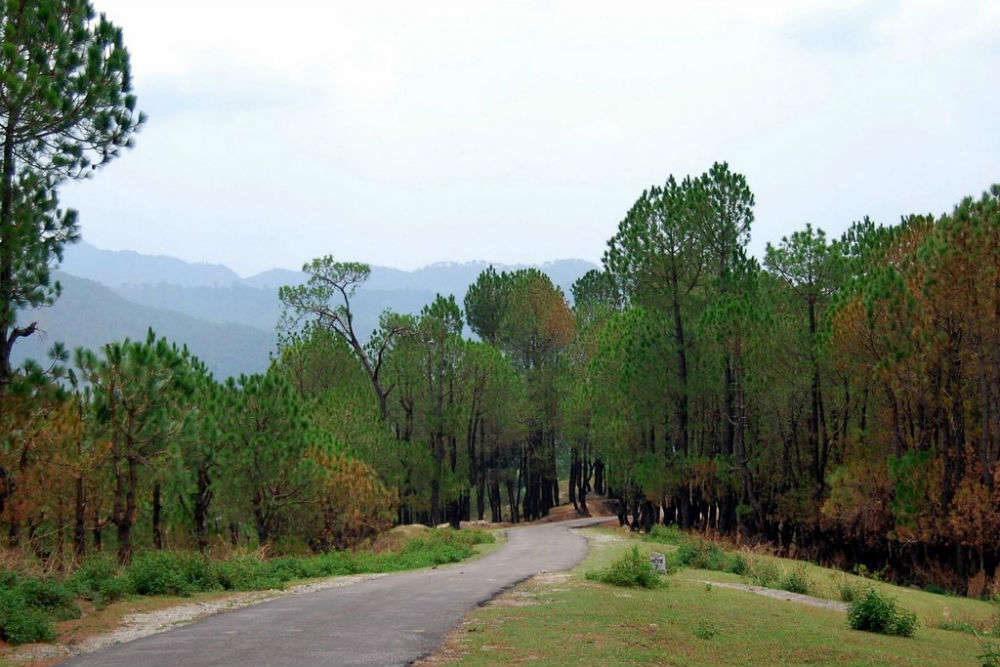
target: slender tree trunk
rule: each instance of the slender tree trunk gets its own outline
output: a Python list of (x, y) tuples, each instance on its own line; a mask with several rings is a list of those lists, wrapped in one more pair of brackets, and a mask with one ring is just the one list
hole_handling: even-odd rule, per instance
[(153, 488), (152, 507), (152, 531), (154, 548), (158, 550), (163, 550), (163, 542), (161, 528), (161, 487), (159, 483), (155, 483)]
[(81, 475), (77, 475), (75, 482), (74, 523), (74, 553), (77, 558), (81, 558), (85, 555), (86, 549), (85, 520), (85, 510), (86, 506), (84, 481)]

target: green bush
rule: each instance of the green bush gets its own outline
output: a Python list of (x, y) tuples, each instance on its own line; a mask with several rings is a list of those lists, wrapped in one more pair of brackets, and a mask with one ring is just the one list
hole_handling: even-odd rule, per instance
[(140, 595), (173, 595), (188, 596), (195, 590), (185, 577), (186, 569), (182, 563), (182, 557), (177, 553), (166, 551), (151, 551), (137, 554), (127, 569), (128, 574), (135, 592)]
[(883, 634), (903, 636), (908, 637), (913, 635), (917, 627), (917, 619), (915, 614), (897, 607), (895, 599), (883, 595), (871, 587), (850, 604), (848, 612), (848, 618), (849, 626), (853, 629)]
[(644, 538), (645, 541), (671, 545), (680, 545), (686, 542), (688, 538), (678, 527), (673, 525), (667, 526), (657, 524), (653, 526)]
[(850, 580), (846, 577), (842, 577), (837, 586), (840, 597), (842, 601), (850, 603), (857, 599), (863, 591), (862, 587), (857, 583)]
[(213, 564), (214, 575), (223, 589), (238, 591), (280, 589), (288, 579), (292, 578), (279, 568), (269, 567), (268, 563), (254, 556), (238, 556)]
[(5, 583), (14, 585), (7, 585), (0, 590), (0, 638), (12, 644), (18, 644), (42, 641), (51, 641), (55, 636), (52, 619), (43, 609), (29, 606), (20, 585), (19, 578), (5, 577)]
[(704, 640), (708, 640), (714, 637), (718, 632), (717, 627), (710, 621), (700, 618), (693, 631), (694, 635), (700, 639)]
[(725, 571), (731, 573), (739, 575), (745, 575), (749, 570), (749, 563), (742, 553), (734, 553), (729, 556)]
[(674, 555), (675, 562), (679, 565), (699, 569), (725, 571), (728, 560), (727, 555), (719, 546), (712, 542), (703, 540), (692, 540), (680, 544)]
[(68, 585), (53, 579), (44, 579), (33, 577), (25, 577), (18, 583), (18, 588), (27, 606), (38, 609), (57, 621), (67, 620), (80, 617), (81, 613), (80, 609), (74, 602), (75, 596), (74, 592)]
[(809, 594), (812, 589), (812, 582), (808, 575), (804, 565), (798, 565), (790, 571), (785, 574), (780, 583), (780, 588), (793, 593), (802, 594)]
[(983, 652), (975, 657), (980, 660), (983, 667), (1000, 667), (1000, 646), (990, 641), (982, 641), (979, 649)]
[(750, 565), (746, 573), (751, 582), (756, 585), (764, 587), (773, 587), (779, 583), (782, 579), (782, 573), (780, 567), (772, 559), (756, 558)]
[(633, 547), (630, 551), (612, 563), (607, 569), (588, 572), (586, 575), (587, 579), (618, 586), (631, 587), (658, 588), (662, 583), (659, 575), (650, 563), (639, 551), (637, 547)]

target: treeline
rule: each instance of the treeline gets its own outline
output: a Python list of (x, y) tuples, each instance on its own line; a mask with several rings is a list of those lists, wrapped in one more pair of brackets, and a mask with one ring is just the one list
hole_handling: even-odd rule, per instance
[(289, 339), (267, 373), (217, 383), (194, 356), (151, 333), (146, 340), (110, 343), (97, 352), (79, 349), (72, 358), (56, 346), (54, 367), (44, 370), (33, 363), (11, 380), (3, 397), (3, 447), (0, 451), (0, 512), (7, 546), (28, 548), (42, 560), (78, 558), (111, 542), (122, 562), (128, 562), (135, 546), (208, 549), (213, 535), (233, 544), (251, 542), (307, 546), (316, 551), (352, 545), (391, 525), (397, 497), (346, 443), (350, 429), (369, 429), (378, 419), (362, 410), (335, 428), (319, 428), (323, 404), (301, 393), (305, 380), (294, 362), (313, 341)]
[(1000, 187), (975, 200), (967, 198), (949, 216), (908, 216), (895, 226), (880, 226), (865, 218), (837, 240), (808, 225), (767, 248), (762, 265), (746, 251), (755, 200), (744, 178), (718, 163), (703, 176), (669, 180), (642, 193), (610, 239), (601, 270), (590, 273), (575, 285), (579, 361), (569, 371), (577, 376), (564, 398), (567, 440), (574, 446), (592, 446), (608, 467), (608, 483), (619, 502), (622, 521), (647, 530), (654, 522), (772, 542), (783, 550), (844, 565), (860, 564), (898, 579), (937, 584), (982, 595), (1000, 562), (1000, 469)]

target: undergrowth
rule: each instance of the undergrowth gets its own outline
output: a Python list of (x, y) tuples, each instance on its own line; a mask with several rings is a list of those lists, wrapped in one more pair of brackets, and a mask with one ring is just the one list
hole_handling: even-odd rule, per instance
[(616, 586), (631, 587), (657, 588), (662, 585), (662, 580), (649, 561), (642, 555), (637, 547), (633, 546), (633, 548), (605, 569), (587, 572), (585, 578)]
[(853, 629), (882, 634), (910, 637), (914, 634), (918, 624), (916, 615), (897, 606), (895, 599), (879, 593), (875, 588), (869, 587), (851, 603), (848, 612), (848, 624)]

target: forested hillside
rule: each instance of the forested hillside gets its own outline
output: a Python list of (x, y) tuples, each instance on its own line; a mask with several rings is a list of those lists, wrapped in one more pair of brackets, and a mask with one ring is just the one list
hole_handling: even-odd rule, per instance
[(701, 176), (668, 179), (640, 194), (612, 235), (602, 265), (573, 284), (574, 306), (547, 275), (535, 269), (483, 270), (462, 295), (437, 295), (415, 315), (386, 311), (370, 338), (354, 313), (372, 269), (323, 256), (305, 265), (305, 281), (279, 290), (283, 332), (275, 362), (261, 374), (219, 384), (191, 354), (152, 336), (61, 356), (47, 374), (37, 367), (15, 377), (4, 399), (10, 445), (3, 455), (3, 517), (10, 545), (26, 541), (47, 558), (80, 555), (112, 539), (125, 560), (136, 544), (206, 547), (214, 540), (295, 541), (318, 550), (347, 546), (391, 523), (538, 519), (560, 501), (559, 481), (568, 479), (568, 500), (586, 515), (588, 493), (599, 492), (617, 500), (622, 521), (645, 531), (658, 522), (771, 543), (781, 550), (979, 595), (993, 584), (1000, 538), (998, 475), (1000, 363), (1000, 188), (961, 203), (948, 216), (909, 216), (892, 226), (859, 221), (837, 240), (808, 225), (769, 245), (762, 263), (746, 252), (755, 200), (743, 176), (718, 163)]
[[(172, 257), (146, 255), (129, 251), (107, 251), (82, 242), (70, 246), (55, 277), (62, 285), (62, 296), (53, 304), (20, 313), (22, 323), (37, 321), (40, 333), (14, 348), (12, 358), (17, 365), (29, 359), (44, 362), (48, 348), (58, 341), (71, 350), (81, 346), (93, 349), (109, 340), (143, 337), (149, 327), (172, 340), (183, 341), (218, 379), (264, 371), (279, 340), (276, 329), (282, 310), (277, 288), (284, 284), (297, 284), (307, 279), (303, 272), (275, 269), (243, 279), (223, 265), (185, 262)], [(434, 264), (412, 272), (377, 266), (352, 302), (355, 327), (364, 339), (378, 329), (380, 315), (387, 310), (414, 315), (438, 293), (460, 293), (488, 264), (481, 262)], [(562, 260), (542, 265), (555, 282), (568, 286), (595, 265), (581, 260)]]

